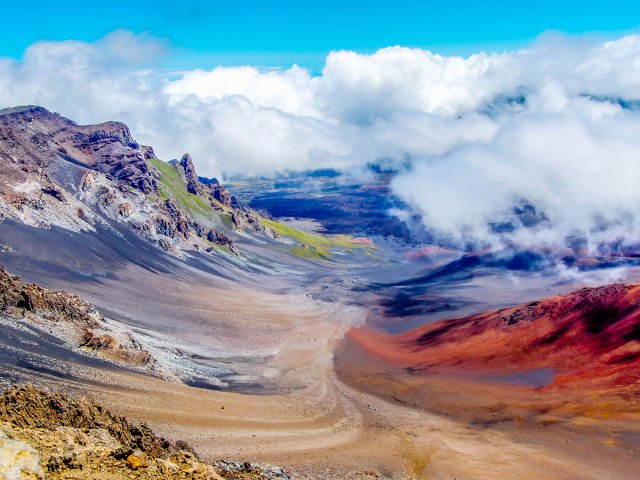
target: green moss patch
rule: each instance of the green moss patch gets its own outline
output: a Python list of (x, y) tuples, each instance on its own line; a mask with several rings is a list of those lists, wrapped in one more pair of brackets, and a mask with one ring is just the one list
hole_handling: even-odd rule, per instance
[(333, 249), (341, 249), (350, 252), (360, 249), (370, 250), (371, 246), (353, 243), (353, 237), (346, 235), (325, 235), (306, 232), (273, 220), (261, 218), (262, 223), (280, 236), (285, 236), (291, 238), (301, 244), (291, 248), (291, 252), (296, 255), (305, 258), (324, 260), (330, 260)]
[(159, 184), (160, 198), (163, 202), (170, 198), (176, 201), (178, 205), (193, 213), (198, 213), (210, 216), (212, 213), (212, 207), (200, 196), (189, 193), (186, 185), (175, 166), (155, 158), (149, 160), (150, 165), (156, 169), (160, 175)]

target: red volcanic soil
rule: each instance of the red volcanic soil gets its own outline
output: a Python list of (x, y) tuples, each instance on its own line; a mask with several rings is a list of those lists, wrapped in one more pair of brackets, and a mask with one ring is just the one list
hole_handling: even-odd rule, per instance
[(358, 238), (353, 238), (350, 243), (353, 245), (362, 245), (370, 247), (375, 247), (375, 243), (372, 239), (364, 237), (356, 237)]
[(437, 246), (432, 245), (420, 248), (411, 252), (406, 255), (407, 258), (413, 260), (418, 260), (426, 258), (429, 259), (436, 259), (451, 256), (459, 256), (459, 252), (453, 250), (447, 249)]
[(391, 335), (369, 330), (365, 327), (352, 329), (347, 336), (371, 355), (413, 372), (467, 376), (485, 379), (497, 379), (547, 369), (551, 383), (544, 388), (595, 386), (599, 387), (622, 386), (640, 386), (640, 285), (614, 284), (597, 288), (589, 288), (515, 307), (492, 311), (468, 317), (432, 323), (400, 335)]

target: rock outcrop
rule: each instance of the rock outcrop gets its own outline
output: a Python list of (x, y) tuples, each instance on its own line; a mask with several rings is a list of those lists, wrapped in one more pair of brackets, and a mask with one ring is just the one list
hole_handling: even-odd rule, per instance
[(254, 231), (259, 232), (265, 232), (265, 228), (259, 217), (249, 210), (235, 209), (232, 215), (232, 223), (235, 229), (241, 230), (247, 227)]
[(213, 243), (218, 245), (227, 247), (233, 254), (239, 255), (239, 251), (232, 241), (223, 233), (217, 230), (210, 230), (207, 235), (207, 240)]
[(167, 199), (164, 204), (164, 209), (172, 220), (172, 225), (175, 225), (175, 230), (181, 234), (182, 238), (186, 239), (190, 238), (190, 224), (185, 215), (177, 206), (171, 199)]
[(228, 190), (224, 187), (218, 184), (209, 184), (210, 194), (215, 200), (224, 205), (228, 207), (233, 208), (237, 206), (237, 202)]
[(26, 282), (21, 278), (11, 274), (0, 265), (0, 311), (22, 321), (26, 321), (45, 327), (53, 333), (78, 347), (94, 352), (108, 359), (134, 365), (151, 367), (154, 358), (127, 332), (117, 330), (114, 326), (107, 324), (103, 316), (89, 303), (77, 296), (63, 291), (52, 291), (35, 284)]
[(12, 314), (18, 314), (22, 316), (23, 312), (31, 312), (54, 322), (73, 322), (88, 327), (95, 327), (102, 317), (92, 306), (75, 295), (60, 291), (51, 291), (34, 284), (24, 282), (22, 278), (12, 275), (0, 265), (0, 311)]
[[(202, 463), (193, 449), (184, 441), (170, 442), (158, 436), (144, 423), (135, 424), (120, 416), (115, 415), (101, 405), (83, 398), (75, 399), (61, 394), (45, 392), (28, 385), (10, 388), (0, 399), (0, 473), (5, 468), (5, 478), (25, 478), (42, 479), (46, 473), (48, 479), (79, 478), (109, 478), (148, 479), (156, 478), (202, 480), (226, 480), (239, 479), (272, 480), (289, 478), (282, 470), (276, 467), (236, 462)], [(7, 472), (18, 471), (22, 476), (7, 476)]]

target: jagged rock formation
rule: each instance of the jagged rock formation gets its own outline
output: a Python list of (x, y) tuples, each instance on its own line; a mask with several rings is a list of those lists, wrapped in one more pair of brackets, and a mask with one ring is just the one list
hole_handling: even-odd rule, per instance
[[(242, 209), (228, 190), (216, 181), (200, 181), (191, 157), (187, 154), (170, 166), (156, 159), (152, 148), (138, 145), (125, 124), (114, 122), (83, 126), (40, 107), (28, 106), (0, 110), (0, 219), (9, 218), (28, 225), (47, 228), (56, 226), (75, 231), (113, 230), (121, 225), (152, 241), (167, 252), (180, 255), (182, 251), (192, 249), (207, 250), (206, 233), (210, 230), (221, 231), (220, 241), (234, 253), (239, 254), (232, 237), (247, 227), (250, 232), (265, 233), (259, 218), (250, 211)], [(233, 228), (229, 228), (222, 219), (221, 215), (234, 216)]]
[(28, 283), (18, 276), (11, 275), (0, 265), (0, 311), (10, 316), (42, 326), (77, 346), (93, 351), (108, 359), (135, 365), (151, 366), (153, 362), (151, 355), (145, 350), (126, 332), (120, 331), (107, 324), (103, 316), (89, 303), (72, 294), (62, 291), (52, 291), (35, 284)]
[(136, 425), (124, 418), (113, 414), (102, 406), (86, 399), (74, 399), (60, 394), (44, 392), (29, 385), (20, 387), (11, 387), (0, 399), (0, 470), (4, 466), (18, 470), (22, 476), (4, 478), (44, 478), (43, 465), (48, 479), (75, 478), (106, 478), (152, 479), (156, 478), (229, 480), (236, 479), (256, 480), (289, 479), (280, 468), (249, 463), (219, 462), (211, 465), (201, 462), (192, 448), (182, 440), (172, 443), (158, 436), (144, 423)]
[(180, 165), (184, 172), (185, 177), (187, 184), (187, 189), (189, 193), (198, 194), (200, 185), (197, 174), (190, 155), (187, 152), (180, 161)]
[(192, 194), (202, 194), (203, 196), (211, 198), (223, 205), (230, 208), (239, 208), (238, 202), (226, 188), (219, 184), (218, 180), (212, 181), (202, 182), (196, 172), (191, 156), (186, 152), (178, 163), (181, 168), (187, 187), (188, 192)]
[(233, 254), (239, 255), (239, 252), (231, 240), (223, 233), (217, 230), (210, 230), (207, 235), (207, 240), (218, 245), (228, 247)]

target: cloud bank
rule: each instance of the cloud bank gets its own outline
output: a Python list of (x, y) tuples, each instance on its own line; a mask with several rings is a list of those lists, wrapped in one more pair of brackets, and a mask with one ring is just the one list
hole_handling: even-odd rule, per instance
[(117, 119), (128, 124), (139, 141), (152, 145), (163, 159), (175, 158), (188, 150), (203, 175), (246, 174), (268, 175), (288, 170), (332, 168), (354, 170), (376, 161), (399, 168), (391, 187), (413, 212), (421, 214), (427, 227), (452, 243), (559, 245), (578, 239), (593, 251), (606, 245), (637, 244), (640, 237), (640, 189), (633, 185), (640, 176), (640, 36), (632, 35), (605, 42), (546, 34), (528, 49), (498, 54), (481, 53), (467, 57), (444, 56), (420, 49), (389, 47), (368, 55), (347, 51), (331, 52), (320, 76), (296, 66), (288, 69), (262, 69), (249, 66), (169, 73), (157, 67), (170, 46), (153, 38), (119, 30), (94, 43), (73, 42), (39, 42), (29, 47), (20, 61), (0, 58), (0, 106), (39, 104), (85, 124)]

